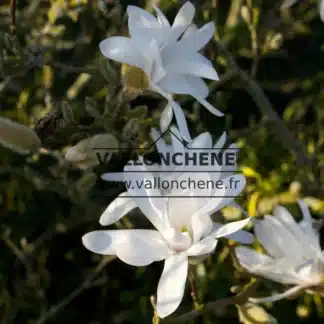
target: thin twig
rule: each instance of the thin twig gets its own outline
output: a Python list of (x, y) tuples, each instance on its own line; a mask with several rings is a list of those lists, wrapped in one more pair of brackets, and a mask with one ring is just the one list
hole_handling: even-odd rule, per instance
[(253, 295), (260, 282), (259, 280), (255, 280), (247, 289), (237, 295), (236, 296), (222, 299), (212, 302), (207, 303), (202, 310), (193, 310), (185, 314), (181, 315), (177, 317), (166, 319), (162, 321), (163, 324), (182, 323), (186, 323), (203, 314), (207, 312), (213, 311), (217, 311), (222, 310), (232, 305), (240, 305), (246, 303), (249, 297)]
[(35, 324), (43, 324), (45, 323), (56, 315), (61, 311), (85, 290), (91, 287), (98, 274), (104, 269), (106, 265), (116, 259), (115, 255), (112, 257), (106, 257), (102, 259), (102, 260), (95, 269), (81, 284), (81, 285), (74, 290), (66, 297), (63, 300), (56, 304), (50, 307), (48, 311), (45, 312), (39, 319), (35, 321)]
[(11, 21), (10, 30), (12, 34), (14, 34), (16, 29), (16, 0), (10, 0), (10, 5), (11, 17)]
[(273, 123), (279, 137), (283, 144), (287, 149), (291, 149), (295, 154), (296, 158), (296, 162), (301, 165), (308, 164), (313, 165), (314, 161), (309, 157), (304, 148), (302, 144), (295, 138), (294, 134), (290, 131), (286, 125), (277, 113), (269, 100), (262, 89), (257, 82), (238, 66), (234, 58), (223, 43), (218, 39), (216, 39), (216, 45), (220, 51), (224, 53), (227, 59), (230, 66), (231, 70), (236, 70), (240, 79), (244, 85), (247, 91), (251, 96), (253, 100), (258, 107), (261, 112), (266, 120)]

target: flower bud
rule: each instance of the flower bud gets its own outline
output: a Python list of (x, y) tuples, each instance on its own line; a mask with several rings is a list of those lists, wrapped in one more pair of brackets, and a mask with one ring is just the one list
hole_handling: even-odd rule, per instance
[(65, 156), (66, 160), (77, 165), (81, 169), (86, 169), (104, 163), (108, 163), (113, 153), (118, 150), (118, 141), (113, 135), (109, 134), (99, 134), (83, 140), (78, 143), (67, 151)]
[(9, 148), (18, 153), (23, 154), (28, 154), (36, 151), (40, 148), (41, 144), (40, 140), (34, 130), (24, 125), (15, 122), (3, 117), (0, 117), (0, 143), (4, 146)]
[(272, 316), (265, 311), (264, 308), (258, 305), (248, 303), (243, 305), (237, 306), (239, 315), (240, 322), (244, 324), (254, 324), (258, 323), (271, 324), (276, 324), (277, 320)]

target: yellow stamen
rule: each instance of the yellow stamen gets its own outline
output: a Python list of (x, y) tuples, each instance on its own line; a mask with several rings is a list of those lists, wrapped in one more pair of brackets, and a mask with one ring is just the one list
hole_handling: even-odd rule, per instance
[(131, 66), (127, 64), (122, 64), (121, 71), (121, 73), (123, 80), (124, 85), (126, 89), (130, 92), (141, 92), (149, 88), (149, 79), (143, 70), (137, 67)]

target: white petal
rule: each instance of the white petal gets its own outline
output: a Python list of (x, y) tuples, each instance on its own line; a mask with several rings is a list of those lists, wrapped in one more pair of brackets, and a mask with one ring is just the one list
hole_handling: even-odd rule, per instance
[(184, 37), (178, 42), (189, 51), (197, 52), (207, 44), (213, 36), (215, 31), (215, 26), (213, 22), (206, 23), (203, 27), (189, 35), (189, 36)]
[(187, 75), (186, 78), (187, 82), (191, 89), (194, 89), (195, 91), (200, 97), (205, 98), (207, 97), (209, 93), (209, 89), (205, 82), (200, 78), (198, 77)]
[(191, 35), (198, 30), (197, 26), (195, 24), (191, 24), (186, 30), (182, 36), (181, 39), (183, 39)]
[(222, 149), (226, 142), (227, 137), (226, 132), (223, 132), (223, 133), (220, 138), (219, 138), (217, 142), (214, 146), (214, 149)]
[(320, 0), (319, 3), (319, 12), (321, 20), (324, 22), (324, 1), (322, 0)]
[(210, 234), (213, 228), (213, 223), (210, 216), (207, 214), (202, 214), (198, 213), (192, 216), (192, 222), (193, 236), (194, 242), (198, 242), (202, 237), (205, 237)]
[(203, 97), (198, 96), (194, 96), (196, 100), (200, 103), (210, 112), (214, 115), (220, 117), (222, 117), (224, 114), (218, 110), (204, 99)]
[(160, 50), (156, 39), (152, 39), (149, 44), (149, 46), (145, 48), (144, 56), (146, 57), (148, 64), (146, 68), (145, 69), (146, 73), (150, 76), (151, 82), (155, 84), (159, 82), (166, 74), (166, 72), (163, 66)]
[(257, 268), (264, 264), (268, 263), (272, 261), (272, 258), (264, 254), (259, 253), (254, 250), (250, 248), (240, 246), (235, 248), (235, 253), (238, 260), (240, 264), (250, 272), (254, 272), (256, 267)]
[[(255, 221), (254, 231), (258, 239), (261, 243), (266, 251), (272, 256), (276, 258), (280, 258), (289, 257), (290, 261), (298, 263), (302, 261), (304, 257), (307, 257), (308, 253), (307, 246), (303, 247), (300, 243), (300, 239), (291, 232), (290, 229), (283, 225), (279, 220), (272, 216), (266, 215), (263, 221)], [(275, 237), (272, 233), (276, 233)]]
[(123, 230), (114, 230), (108, 231), (102, 230), (100, 231), (96, 231), (90, 232), (86, 234), (82, 237), (82, 242), (85, 247), (89, 250), (95, 253), (106, 255), (115, 255), (116, 253), (116, 247), (118, 232), (120, 232)]
[(290, 297), (302, 291), (308, 287), (306, 286), (299, 285), (301, 286), (296, 286), (292, 288), (289, 289), (283, 293), (275, 294), (271, 296), (262, 298), (249, 298), (249, 301), (255, 303), (266, 303), (273, 302), (286, 298)]
[(175, 311), (180, 304), (184, 294), (186, 280), (187, 276), (188, 266), (188, 259), (186, 255), (176, 254), (175, 255), (168, 257), (165, 261), (163, 272), (158, 284), (157, 295), (157, 301), (156, 305), (157, 313), (159, 317), (163, 318), (169, 315)]
[(118, 221), (130, 211), (136, 208), (137, 207), (135, 202), (129, 196), (128, 192), (123, 192), (108, 206), (101, 216), (99, 222), (101, 225), (106, 226), (114, 223)]
[(252, 244), (255, 238), (254, 235), (248, 232), (243, 230), (240, 230), (236, 232), (227, 236), (227, 238), (239, 243), (244, 244)]
[[(143, 164), (139, 165), (133, 165), (127, 164), (124, 169), (124, 180), (128, 182), (127, 190), (130, 196), (143, 213), (155, 227), (159, 230), (163, 230), (164, 223), (162, 215), (165, 213), (162, 209), (157, 212), (157, 208), (158, 208), (164, 205), (162, 203), (163, 197), (160, 196), (158, 189), (150, 188), (150, 186), (146, 187), (145, 184), (150, 184), (151, 186), (154, 182), (154, 176), (149, 172)], [(154, 194), (152, 194), (152, 190), (154, 190)], [(157, 196), (156, 198), (151, 196)]]
[(170, 103), (168, 103), (164, 109), (161, 115), (160, 120), (160, 128), (163, 134), (167, 129), (168, 129), (172, 121), (173, 117), (173, 109)]
[(219, 238), (225, 236), (227, 236), (240, 230), (248, 224), (250, 220), (250, 218), (246, 218), (246, 219), (229, 223), (218, 228), (218, 226), (215, 226), (211, 234), (209, 235), (212, 236), (214, 238)]
[(189, 56), (185, 56), (181, 59), (175, 60), (168, 59), (167, 61), (164, 59), (165, 66), (164, 67), (168, 74), (170, 73), (177, 74), (191, 75), (193, 76), (200, 77), (213, 80), (219, 80), (218, 74), (215, 70), (212, 65), (203, 63), (196, 60), (198, 53), (193, 56), (193, 54)]
[(171, 41), (176, 41), (180, 36), (191, 24), (194, 17), (195, 12), (195, 8), (188, 0), (180, 9), (177, 14), (174, 20), (172, 27), (172, 35), (171, 33), (172, 38)]
[(178, 74), (174, 73), (169, 73), (162, 79), (161, 79), (158, 85), (162, 89), (166, 92), (176, 94), (185, 94), (200, 95), (200, 94), (197, 90), (197, 89), (191, 87), (191, 86), (188, 82), (187, 76), (185, 75)]
[(202, 240), (191, 246), (186, 252), (188, 256), (196, 256), (208, 254), (214, 251), (216, 247), (217, 243), (217, 240), (214, 239), (209, 237), (207, 237)]
[(119, 236), (117, 240), (116, 249), (116, 253), (119, 258), (124, 262), (131, 265), (136, 266), (145, 266), (151, 263), (156, 261), (160, 261), (168, 257), (172, 252), (168, 247), (165, 241), (161, 235), (158, 231), (150, 230), (129, 230), (128, 232), (124, 231), (118, 231), (122, 232)]
[(167, 28), (171, 27), (169, 22), (168, 20), (161, 10), (155, 5), (154, 4), (154, 8), (157, 14), (157, 17), (160, 24), (163, 28)]
[(157, 19), (150, 13), (146, 11), (141, 8), (136, 6), (128, 5), (127, 8), (127, 15), (136, 14), (139, 16), (137, 17), (142, 17), (143, 21), (144, 19), (147, 21), (151, 23), (152, 24), (145, 27), (150, 27), (155, 26), (156, 22), (157, 24)]
[(300, 283), (300, 279), (296, 275), (290, 271), (291, 267), (289, 263), (285, 265), (279, 260), (277, 261), (268, 256), (264, 254), (259, 253), (249, 248), (245, 247), (237, 247), (235, 250), (236, 256), (240, 264), (246, 269), (250, 272), (264, 277), (283, 284), (296, 284)]
[(171, 101), (170, 103), (172, 106), (177, 123), (178, 128), (180, 132), (182, 138), (184, 138), (187, 142), (191, 142), (191, 138), (188, 127), (186, 121), (185, 115), (178, 103)]
[[(251, 244), (254, 240), (255, 239), (254, 235), (244, 230), (238, 230), (237, 232), (227, 235), (226, 238), (230, 239), (236, 242), (243, 244)], [(213, 229), (215, 230), (220, 228), (224, 225), (214, 222), (213, 225)]]
[(124, 176), (122, 172), (118, 172), (114, 173), (113, 172), (109, 172), (101, 175), (101, 179), (105, 181), (112, 182), (120, 182), (124, 181)]
[(176, 127), (172, 126), (171, 125), (170, 131), (171, 129), (171, 137), (173, 152), (178, 153), (183, 153), (185, 148), (184, 142), (181, 137), (181, 135), (179, 131)]
[(321, 250), (319, 242), (319, 235), (318, 231), (314, 229), (313, 224), (313, 220), (309, 211), (308, 207), (303, 200), (296, 200), (299, 205), (302, 212), (303, 217), (303, 221), (299, 222), (299, 227), (305, 232), (308, 238), (312, 243), (315, 249), (319, 251)]
[(300, 250), (304, 250), (306, 255), (313, 252), (314, 248), (317, 252), (319, 249), (318, 241), (316, 235), (314, 238), (314, 233), (308, 233), (311, 235), (306, 235), (301, 228), (296, 222), (292, 216), (287, 209), (281, 206), (276, 206), (274, 211), (274, 215), (290, 233), (290, 234), (296, 242), (296, 243), (300, 245)]
[(235, 197), (239, 195), (244, 188), (246, 183), (246, 180), (243, 174), (236, 174), (227, 177), (221, 180), (223, 185), (221, 189), (215, 189), (213, 198), (209, 199), (208, 203), (206, 204), (201, 212), (205, 212), (211, 215), (225, 206), (229, 205)]
[(130, 65), (135, 66), (141, 69), (144, 69), (145, 62), (144, 58), (134, 45), (134, 42), (130, 38), (122, 37), (111, 37), (102, 41), (99, 45), (101, 51), (104, 56), (108, 58), (116, 61), (121, 63), (125, 63)]
[(204, 149), (202, 148), (211, 149), (212, 147), (212, 138), (210, 134), (211, 133), (205, 132), (196, 137), (190, 144), (190, 149)]

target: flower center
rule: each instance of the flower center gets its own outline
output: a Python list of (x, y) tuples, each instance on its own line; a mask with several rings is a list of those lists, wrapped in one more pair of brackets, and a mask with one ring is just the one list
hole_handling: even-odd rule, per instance
[(182, 227), (181, 231), (177, 230), (174, 228), (170, 228), (166, 231), (164, 236), (170, 247), (170, 248), (176, 252), (181, 252), (186, 250), (190, 247), (192, 243), (192, 239), (189, 233), (185, 229), (185, 227)]
[(123, 64), (121, 70), (121, 74), (123, 78), (123, 82), (126, 89), (130, 92), (141, 92), (144, 90), (148, 89), (150, 84), (149, 79), (143, 70), (137, 67), (126, 64)]

